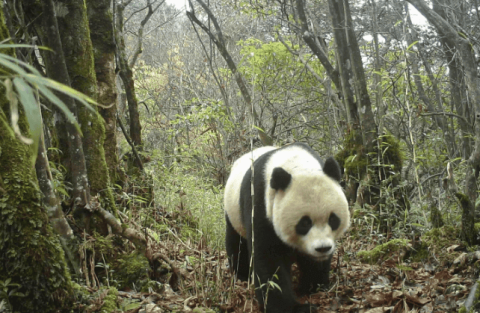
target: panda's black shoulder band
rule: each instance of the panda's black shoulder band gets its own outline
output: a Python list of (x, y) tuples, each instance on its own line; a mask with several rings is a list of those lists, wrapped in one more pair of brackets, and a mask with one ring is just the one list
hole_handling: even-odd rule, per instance
[(270, 182), (271, 189), (272, 188), (276, 190), (285, 190), (288, 186), (290, 184), (291, 178), (292, 176), (282, 168), (278, 167), (273, 170)]
[(323, 170), (326, 175), (335, 180), (340, 183), (342, 177), (340, 165), (337, 162), (333, 157), (329, 157), (325, 162), (324, 167), (323, 165)]

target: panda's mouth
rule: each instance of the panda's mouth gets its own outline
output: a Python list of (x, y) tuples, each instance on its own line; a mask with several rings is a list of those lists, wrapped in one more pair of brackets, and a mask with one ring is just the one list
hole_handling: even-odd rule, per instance
[(329, 259), (332, 255), (333, 254), (327, 254), (319, 256), (317, 255), (318, 256), (313, 256), (313, 259), (318, 262), (323, 261), (325, 261)]

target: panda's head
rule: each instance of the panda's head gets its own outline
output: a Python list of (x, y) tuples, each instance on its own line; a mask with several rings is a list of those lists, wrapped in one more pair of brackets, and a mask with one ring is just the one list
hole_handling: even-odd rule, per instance
[(319, 261), (328, 259), (335, 250), (335, 240), (341, 236), (349, 227), (350, 215), (346, 198), (342, 189), (339, 184), (341, 177), (340, 167), (333, 158), (328, 158), (322, 168), (313, 168), (302, 166), (273, 167), (270, 178), (270, 190), (271, 204), (270, 213), (267, 212), (268, 218), (272, 221), (275, 231), (282, 241), (288, 245)]

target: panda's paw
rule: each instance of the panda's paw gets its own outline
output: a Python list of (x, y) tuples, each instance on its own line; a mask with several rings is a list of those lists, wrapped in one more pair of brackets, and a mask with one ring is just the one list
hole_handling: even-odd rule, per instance
[(318, 312), (318, 307), (314, 305), (310, 304), (306, 303), (308, 304), (297, 304), (294, 308), (293, 312), (296, 313), (314, 313)]

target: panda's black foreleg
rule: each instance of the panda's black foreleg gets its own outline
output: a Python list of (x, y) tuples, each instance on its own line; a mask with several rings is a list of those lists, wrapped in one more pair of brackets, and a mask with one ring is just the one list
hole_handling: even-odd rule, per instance
[(291, 265), (294, 260), (294, 252), (282, 242), (279, 239), (270, 228), (269, 226), (262, 225), (262, 227), (257, 227), (254, 244), (254, 270), (256, 297), (260, 307), (265, 313), (299, 313), (316, 312), (316, 308), (308, 304), (300, 304), (296, 299), (293, 289), (291, 274)]
[(247, 247), (246, 239), (241, 237), (235, 230), (229, 221), (228, 216), (225, 215), (226, 219), (226, 249), (230, 267), (234, 274), (235, 272), (238, 279), (245, 281), (248, 280), (249, 268), (249, 255)]
[(298, 253), (297, 256), (297, 264), (299, 268), (300, 272), (300, 277), (298, 289), (298, 294), (303, 295), (314, 293), (320, 288), (328, 288), (329, 284), (329, 274), (331, 262), (331, 257), (327, 260), (318, 262), (314, 260), (308, 256)]

